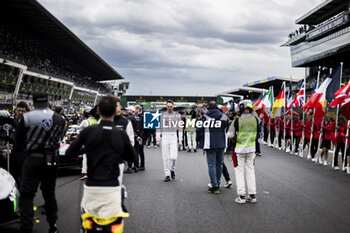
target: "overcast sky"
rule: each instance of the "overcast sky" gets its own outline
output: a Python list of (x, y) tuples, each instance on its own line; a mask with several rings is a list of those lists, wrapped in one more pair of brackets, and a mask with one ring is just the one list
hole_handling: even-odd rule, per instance
[(240, 86), (244, 83), (261, 79), (271, 76), (287, 76), (304, 77), (304, 68), (291, 68), (290, 53), (289, 48), (279, 46), (287, 41), (288, 33), (297, 28), (294, 22), (299, 17), (321, 2), (320, 0), (165, 0), (39, 0), (39, 2), (121, 74), (126, 80), (130, 81), (130, 87), (127, 94), (160, 95), (214, 95)]

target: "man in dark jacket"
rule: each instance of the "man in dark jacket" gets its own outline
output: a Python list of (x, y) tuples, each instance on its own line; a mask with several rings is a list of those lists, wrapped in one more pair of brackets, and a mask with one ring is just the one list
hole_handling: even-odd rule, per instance
[(220, 193), (219, 189), (223, 166), (224, 158), (224, 151), (227, 146), (227, 139), (226, 134), (228, 127), (228, 117), (219, 110), (216, 105), (215, 101), (211, 101), (208, 106), (209, 111), (204, 115), (202, 117), (197, 124), (197, 133), (199, 140), (199, 148), (205, 149), (207, 156), (207, 161), (210, 180), (211, 186), (208, 190), (209, 193), (213, 193), (218, 194)]

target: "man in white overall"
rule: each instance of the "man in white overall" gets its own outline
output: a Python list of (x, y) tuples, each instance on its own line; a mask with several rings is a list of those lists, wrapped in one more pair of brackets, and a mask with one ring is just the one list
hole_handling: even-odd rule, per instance
[(184, 122), (182, 122), (180, 114), (173, 111), (174, 107), (174, 102), (168, 99), (166, 105), (167, 111), (161, 114), (161, 129), (157, 133), (157, 146), (160, 146), (162, 142), (162, 154), (163, 162), (165, 177), (164, 182), (169, 182), (170, 178), (175, 179), (176, 162), (178, 154), (178, 149), (182, 144), (182, 130)]

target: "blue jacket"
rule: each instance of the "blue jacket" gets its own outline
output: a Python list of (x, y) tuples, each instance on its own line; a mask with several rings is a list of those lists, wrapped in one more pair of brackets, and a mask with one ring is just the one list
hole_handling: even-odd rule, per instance
[(222, 122), (220, 127), (212, 127), (216, 125), (211, 123), (209, 127), (197, 127), (196, 131), (197, 135), (197, 138), (199, 142), (198, 147), (199, 148), (206, 150), (207, 149), (223, 149), (227, 147), (227, 135), (226, 133), (228, 129), (228, 117), (219, 110), (217, 109), (213, 109), (209, 111), (198, 121), (206, 122), (204, 121), (214, 121), (218, 126), (218, 121)]

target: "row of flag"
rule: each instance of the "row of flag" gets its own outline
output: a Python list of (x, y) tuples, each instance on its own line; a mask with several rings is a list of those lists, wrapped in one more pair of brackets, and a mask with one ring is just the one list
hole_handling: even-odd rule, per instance
[(337, 67), (339, 68), (334, 69), (332, 73), (327, 77), (319, 87), (317, 81), (310, 97), (308, 101), (305, 104), (305, 84), (303, 84), (297, 94), (292, 99), (292, 83), (291, 81), (288, 89), (284, 83), (275, 101), (273, 97), (273, 90), (271, 87), (268, 92), (260, 95), (260, 96), (253, 106), (255, 110), (259, 115), (272, 113), (273, 118), (281, 116), (281, 110), (283, 106), (286, 109), (285, 114), (291, 114), (291, 113), (295, 107), (300, 107), (305, 113), (310, 114), (314, 111), (314, 119), (320, 122), (326, 112), (327, 101), (332, 101), (329, 107), (341, 106), (342, 114), (348, 119), (350, 119), (350, 82), (341, 88), (339, 90), (342, 70), (342, 66)]

